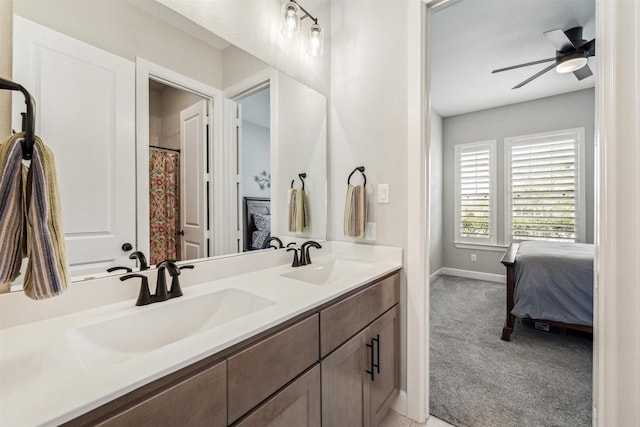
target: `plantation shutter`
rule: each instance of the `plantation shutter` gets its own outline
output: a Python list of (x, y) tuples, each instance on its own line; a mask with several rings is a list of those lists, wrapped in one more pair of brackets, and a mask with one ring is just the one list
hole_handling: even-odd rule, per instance
[(495, 186), (494, 153), (495, 142), (478, 143), (456, 146), (457, 170), (457, 205), (456, 220), (457, 240), (461, 242), (495, 243), (494, 218), (495, 212), (494, 208)]
[(577, 150), (579, 139), (579, 132), (571, 131), (518, 140), (511, 142), (510, 185), (511, 195), (511, 231), (513, 240), (533, 240), (576, 241), (576, 219), (578, 186), (577, 163)]

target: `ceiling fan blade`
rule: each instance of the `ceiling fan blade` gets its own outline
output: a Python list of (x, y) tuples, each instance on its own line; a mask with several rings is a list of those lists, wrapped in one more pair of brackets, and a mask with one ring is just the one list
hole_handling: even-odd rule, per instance
[(580, 49), (582, 49), (588, 52), (588, 56), (595, 56), (595, 39), (592, 39), (592, 40), (580, 46)]
[(572, 42), (562, 30), (558, 29), (549, 31), (543, 33), (555, 47), (558, 52), (563, 52), (569, 50), (576, 48), (575, 47)]
[(534, 65), (551, 61), (555, 61), (556, 60), (555, 56), (554, 58), (550, 58), (531, 62), (512, 66), (494, 70), (493, 69), (492, 73), (496, 73), (515, 69), (532, 65)]
[(588, 65), (585, 65), (585, 66), (573, 72), (576, 78), (580, 81), (594, 74), (592, 72)]
[(517, 85), (512, 88), (512, 89), (516, 89), (521, 87), (525, 85), (535, 79), (554, 68), (555, 68), (556, 64), (555, 63), (535, 74), (529, 78)]

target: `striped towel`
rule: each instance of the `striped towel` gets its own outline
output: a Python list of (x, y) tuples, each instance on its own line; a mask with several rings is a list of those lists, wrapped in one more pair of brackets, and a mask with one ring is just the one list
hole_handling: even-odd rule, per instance
[(26, 295), (33, 299), (45, 299), (61, 294), (66, 288), (69, 282), (68, 268), (53, 155), (37, 136), (35, 139), (31, 164), (28, 169), (22, 165), (21, 141), (24, 134), (20, 133), (11, 137), (8, 141), (0, 146), (0, 164), (2, 164), (2, 174), (0, 180), (0, 202), (3, 208), (0, 217), (0, 233), (9, 238), (1, 240), (2, 250), (0, 256), (0, 287), (4, 289), (18, 276), (21, 260), (26, 255), (28, 259), (23, 288)]
[(363, 238), (365, 235), (365, 231), (367, 215), (366, 208), (366, 191), (364, 185), (353, 185), (349, 184), (347, 190), (344, 213), (344, 235), (352, 237)]

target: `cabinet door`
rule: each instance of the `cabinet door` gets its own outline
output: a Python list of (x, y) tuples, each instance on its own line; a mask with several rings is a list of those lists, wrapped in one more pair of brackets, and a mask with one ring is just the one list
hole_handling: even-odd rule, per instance
[(365, 346), (368, 339), (368, 330), (365, 329), (340, 347), (322, 361), (322, 421), (324, 427), (330, 427), (334, 426), (365, 427), (370, 425), (370, 413), (369, 398), (370, 376), (366, 371), (370, 368), (370, 357), (369, 348)]
[(264, 404), (236, 425), (236, 427), (288, 427), (295, 426), (320, 427), (321, 423), (320, 380), (320, 365), (316, 364), (315, 366), (271, 398)]
[(226, 406), (226, 362), (221, 362), (159, 393), (112, 417), (97, 425), (103, 427), (140, 427), (147, 426), (151, 427), (162, 426), (200, 426), (221, 427), (227, 425)]
[(399, 360), (398, 355), (399, 345), (398, 310), (397, 306), (386, 313), (369, 327), (367, 339), (373, 339), (374, 349), (374, 360), (378, 367), (374, 368), (374, 378), (370, 385), (371, 415), (371, 426), (378, 426), (385, 415), (390, 405), (396, 397), (398, 392), (399, 370)]

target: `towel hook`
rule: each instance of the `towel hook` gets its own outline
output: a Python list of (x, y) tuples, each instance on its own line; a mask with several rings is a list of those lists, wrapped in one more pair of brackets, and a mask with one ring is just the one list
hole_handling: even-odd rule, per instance
[[(302, 185), (302, 190), (306, 189), (305, 188), (305, 185), (304, 178), (306, 178), (307, 174), (305, 173), (301, 173), (297, 175), (301, 181)], [(294, 185), (295, 179), (291, 181), (291, 183), (290, 188), (293, 189), (294, 187)]]
[(364, 180), (363, 187), (367, 186), (366, 185), (366, 175), (364, 174), (365, 168), (364, 166), (360, 166), (358, 167), (357, 167), (350, 173), (348, 177), (347, 184), (350, 185), (350, 180), (353, 174), (357, 171), (361, 172), (362, 175)]
[(22, 128), (25, 133), (25, 137), (22, 144), (23, 159), (30, 160), (32, 156), (33, 150), (35, 131), (35, 100), (31, 95), (22, 85), (0, 77), (0, 89), (2, 89), (22, 92), (25, 98), (26, 110), (26, 117), (23, 112)]

